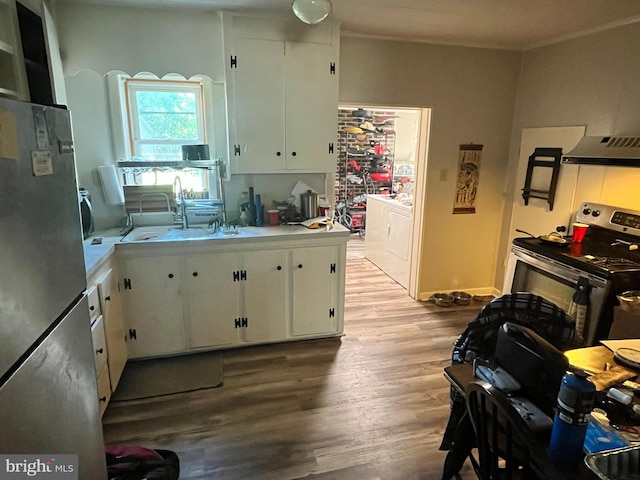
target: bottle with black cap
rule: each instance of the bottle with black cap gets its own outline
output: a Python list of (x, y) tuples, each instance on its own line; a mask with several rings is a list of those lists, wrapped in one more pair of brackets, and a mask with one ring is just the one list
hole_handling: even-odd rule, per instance
[(583, 447), (589, 420), (589, 415), (592, 411), (596, 390), (594, 384), (588, 380), (586, 372), (577, 369), (565, 374), (562, 380), (557, 400), (557, 409), (554, 419), (549, 447), (549, 455), (554, 464), (561, 470), (574, 470), (580, 463), (583, 457)]

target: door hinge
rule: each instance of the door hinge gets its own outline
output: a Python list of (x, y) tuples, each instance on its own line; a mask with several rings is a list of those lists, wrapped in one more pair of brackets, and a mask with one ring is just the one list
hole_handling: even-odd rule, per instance
[(135, 340), (137, 338), (137, 334), (136, 329), (129, 329), (129, 338), (133, 340)]
[(331, 75), (335, 75), (336, 73), (336, 66), (335, 62), (330, 62), (330, 73)]
[(330, 308), (329, 311), (329, 318), (334, 318), (335, 316), (335, 312), (334, 308)]
[(336, 273), (336, 264), (334, 263), (333, 262), (330, 266), (330, 273)]
[(230, 68), (237, 68), (237, 58), (235, 55), (231, 55), (233, 56), (230, 56)]
[(131, 290), (130, 289), (132, 288), (131, 283), (131, 279), (129, 278), (124, 278), (123, 281), (125, 291), (127, 289)]
[(234, 271), (233, 274), (233, 280), (234, 282), (245, 281), (247, 280), (247, 272), (244, 270), (240, 270), (238, 271)]
[(334, 145), (333, 143), (329, 143), (329, 154), (333, 154), (334, 152)]
[(236, 144), (234, 146), (234, 156), (240, 156), (241, 154), (241, 152), (240, 145)]
[(241, 318), (236, 318), (234, 322), (236, 330), (238, 328), (244, 328), (248, 327), (248, 319), (245, 317), (239, 317)]

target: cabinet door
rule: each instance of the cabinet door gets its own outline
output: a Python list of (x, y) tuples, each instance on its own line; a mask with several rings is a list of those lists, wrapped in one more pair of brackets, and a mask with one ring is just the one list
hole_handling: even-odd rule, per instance
[(235, 66), (231, 66), (231, 58), (227, 59), (227, 70), (232, 84), (228, 87), (230, 126), (230, 156), (233, 173), (265, 173), (285, 170), (284, 125), (284, 42), (248, 39), (234, 39), (232, 55), (235, 59)]
[(100, 411), (101, 415), (103, 415), (109, 403), (112, 391), (110, 387), (110, 382), (108, 369), (105, 365), (104, 367), (98, 375), (97, 380), (97, 385), (98, 391), (97, 391), (99, 402)]
[(157, 256), (155, 257), (144, 257), (126, 258), (122, 260), (120, 276), (124, 286), (121, 292), (122, 306), (128, 337), (128, 358), (152, 356), (182, 351), (185, 349), (184, 321), (181, 292), (180, 258), (176, 256)]
[(190, 322), (190, 348), (238, 344), (239, 339), (239, 330), (242, 326), (241, 315), (241, 287), (243, 276), (241, 265), (241, 254), (235, 253), (221, 253), (206, 255), (195, 255), (186, 257), (186, 270), (187, 306)]
[(19, 32), (16, 4), (15, 0), (0, 0), (0, 97), (5, 96), (22, 100), (28, 100), (28, 93), (23, 55)]
[(243, 329), (244, 339), (248, 342), (257, 342), (283, 340), (287, 337), (287, 326), (290, 313), (288, 298), (288, 272), (287, 251), (257, 251), (244, 253), (244, 269), (246, 273), (246, 279), (243, 283), (244, 295), (244, 316), (247, 320), (247, 327)]
[(337, 61), (332, 47), (328, 45), (287, 42), (285, 60), (285, 99), (286, 165), (288, 170), (301, 170), (327, 172), (335, 172), (336, 164), (338, 117), (338, 80), (337, 73), (332, 73), (331, 65), (335, 65)]
[(104, 324), (106, 339), (106, 345), (108, 353), (108, 367), (112, 391), (114, 391), (118, 383), (127, 360), (127, 347), (120, 293), (118, 286), (118, 279), (111, 268), (99, 279), (98, 288), (101, 307), (104, 320)]
[(92, 339), (96, 372), (98, 376), (107, 363), (107, 353), (104, 326), (104, 320), (103, 316), (98, 316), (91, 326)]
[(300, 248), (292, 250), (292, 295), (293, 309), (292, 332), (294, 336), (330, 333), (338, 333), (343, 306), (338, 298), (340, 280), (344, 275), (344, 263), (340, 261), (339, 246), (320, 246), (309, 248)]

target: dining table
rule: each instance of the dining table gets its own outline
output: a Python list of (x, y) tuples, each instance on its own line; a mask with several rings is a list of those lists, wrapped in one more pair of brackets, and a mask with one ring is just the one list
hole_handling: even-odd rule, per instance
[[(602, 377), (611, 384), (602, 388), (608, 388), (614, 384), (621, 383), (625, 380), (637, 380), (639, 375), (640, 371), (630, 367), (618, 361), (612, 350), (603, 345), (581, 348), (564, 352), (569, 361), (569, 370), (583, 370), (593, 378)], [(471, 363), (463, 363), (444, 367), (444, 376), (454, 388), (464, 397), (467, 385), (474, 381), (480, 380), (474, 375), (474, 370)], [(563, 480), (594, 480), (600, 478), (587, 467), (586, 463), (582, 462), (575, 470), (560, 472)], [(548, 437), (542, 436), (540, 441), (546, 444), (541, 446), (546, 450), (548, 446)], [(538, 462), (549, 462), (549, 458), (533, 459)], [(635, 402), (640, 404), (640, 398), (636, 397)]]

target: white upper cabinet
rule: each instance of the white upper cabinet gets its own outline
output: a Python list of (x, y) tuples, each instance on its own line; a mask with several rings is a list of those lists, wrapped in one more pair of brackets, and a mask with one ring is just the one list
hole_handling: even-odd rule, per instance
[(0, 0), (0, 96), (24, 100), (28, 99), (28, 95), (26, 83), (26, 76), (18, 23), (16, 4), (14, 0)]
[(228, 100), (230, 118), (229, 119), (231, 169), (233, 173), (260, 173), (286, 170), (285, 147), (285, 120), (283, 79), (284, 65), (284, 46), (282, 42), (247, 39), (237, 39), (234, 43), (236, 54), (230, 57), (228, 63), (229, 74), (227, 88), (231, 94)]
[(0, 96), (49, 105), (66, 103), (66, 97), (56, 28), (48, 6), (41, 0), (0, 0)]
[(287, 169), (297, 170), (336, 171), (338, 83), (336, 57), (331, 46), (325, 45), (287, 42), (285, 48), (285, 78), (286, 82), (285, 119), (286, 153)]
[(334, 172), (336, 163), (338, 85), (338, 36), (336, 31), (328, 29), (325, 34), (293, 42), (288, 40), (285, 28), (274, 33), (273, 25), (268, 23), (264, 26), (254, 21), (250, 29), (247, 19), (237, 22), (225, 19), (225, 46), (230, 160), (233, 173)]

